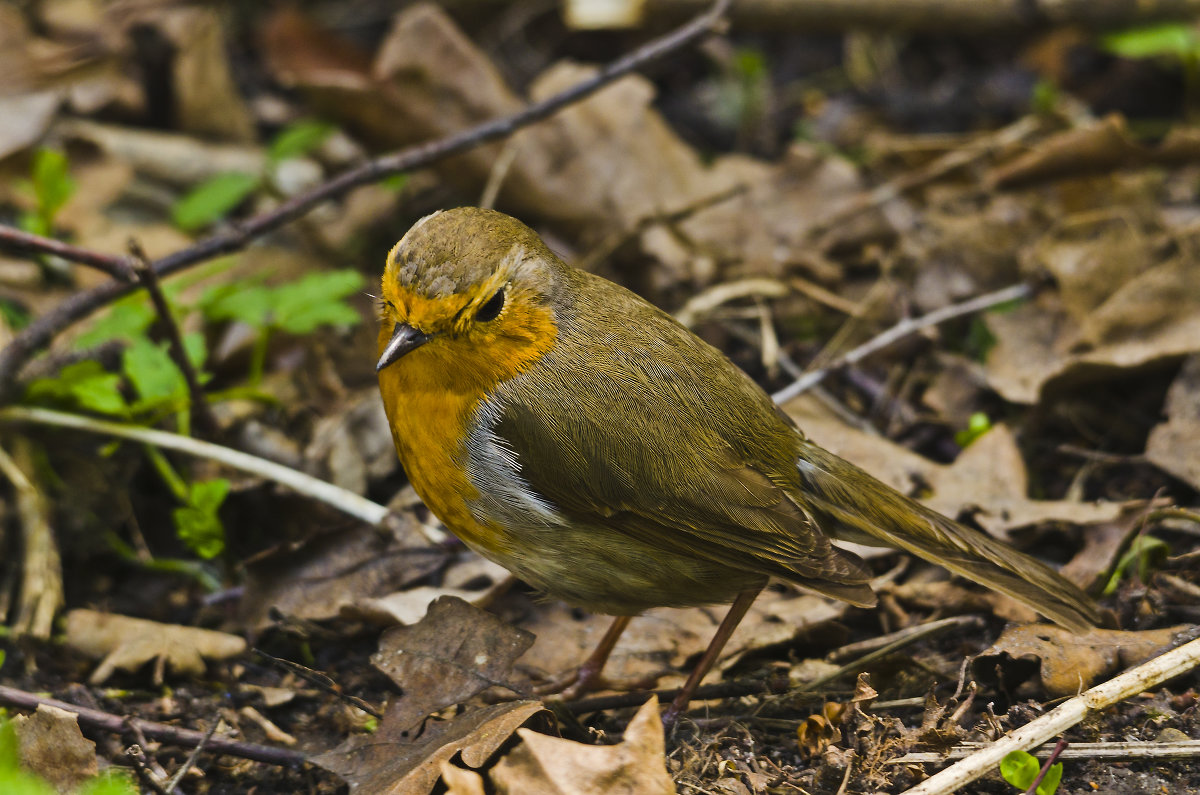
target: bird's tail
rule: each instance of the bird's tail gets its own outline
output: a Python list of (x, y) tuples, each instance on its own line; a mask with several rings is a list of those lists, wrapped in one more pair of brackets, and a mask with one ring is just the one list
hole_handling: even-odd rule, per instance
[(822, 530), (836, 538), (871, 545), (903, 549), (969, 579), (1010, 596), (1070, 630), (1081, 634), (1097, 624), (1100, 616), (1094, 603), (1081, 589), (1044, 564), (983, 533), (953, 521), (890, 488), (857, 467), (809, 442), (804, 443), (797, 466), (805, 485), (804, 496), (806, 504)]

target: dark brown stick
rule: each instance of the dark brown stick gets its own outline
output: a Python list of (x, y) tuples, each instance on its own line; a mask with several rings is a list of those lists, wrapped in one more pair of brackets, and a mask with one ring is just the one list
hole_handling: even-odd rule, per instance
[(190, 399), (190, 411), (193, 422), (204, 435), (211, 435), (218, 430), (219, 425), (201, 388), (197, 374), (187, 355), (180, 330), (171, 311), (159, 279), (139, 243), (130, 239), (129, 246), (137, 278), (146, 289), (167, 333), (171, 357), (184, 376)]
[(1024, 795), (1036, 795), (1037, 790), (1051, 767), (1069, 744), (1066, 740), (1059, 738), (1053, 750), (1041, 768), (1038, 774), (1027, 790), (1025, 791)]
[(0, 248), (50, 254), (60, 257), (65, 260), (90, 266), (109, 274), (120, 281), (133, 282), (135, 278), (130, 258), (105, 254), (67, 244), (57, 240), (26, 232), (11, 226), (0, 224)]
[[(80, 724), (121, 735), (129, 726), (136, 726), (146, 737), (185, 747), (194, 747), (204, 739), (205, 733), (141, 719), (125, 717), (49, 698), (41, 697), (28, 692), (0, 685), (0, 703), (27, 709), (34, 709), (43, 704), (61, 709), (76, 714)], [(306, 756), (298, 752), (252, 743), (237, 741), (214, 735), (207, 741), (207, 749), (214, 753), (230, 755), (276, 765), (297, 765), (306, 762)]]
[[(207, 260), (242, 249), (252, 240), (302, 215), (321, 203), (339, 196), (357, 186), (416, 169), (508, 135), (518, 129), (545, 118), (586, 97), (623, 76), (718, 29), (731, 0), (717, 0), (709, 10), (674, 31), (648, 43), (601, 69), (597, 74), (565, 90), (510, 115), (484, 123), (452, 135), (377, 158), (341, 174), (307, 192), (299, 194), (268, 211), (157, 260), (152, 267), (160, 278)], [(70, 297), (17, 334), (0, 353), (0, 399), (6, 399), (22, 366), (33, 354), (47, 346), (60, 331), (135, 288), (133, 283), (113, 281)], [(96, 261), (104, 256), (80, 250)], [(33, 250), (48, 250), (32, 245)]]

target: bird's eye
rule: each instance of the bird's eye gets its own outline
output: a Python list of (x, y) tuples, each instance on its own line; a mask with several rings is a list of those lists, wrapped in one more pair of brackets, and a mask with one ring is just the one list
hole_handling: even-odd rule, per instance
[(500, 313), (503, 308), (505, 297), (503, 288), (501, 288), (479, 309), (475, 316), (476, 320), (482, 322), (490, 321), (496, 318)]

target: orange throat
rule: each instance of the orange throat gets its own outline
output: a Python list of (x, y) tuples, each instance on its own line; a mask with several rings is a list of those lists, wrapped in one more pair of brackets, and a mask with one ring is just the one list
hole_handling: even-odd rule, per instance
[[(462, 337), (436, 337), (379, 372), (380, 391), (399, 458), (412, 485), (429, 509), (465, 542), (484, 551), (503, 554), (505, 545), (504, 534), (480, 523), (469, 506), (481, 496), (467, 474), (467, 442), (479, 418), (480, 404), (500, 385), (525, 371), (555, 344), (557, 329), (548, 310), (540, 323), (519, 336), (491, 335), (485, 341)], [(391, 338), (394, 322), (386, 317), (381, 325), (379, 339), (380, 351)]]

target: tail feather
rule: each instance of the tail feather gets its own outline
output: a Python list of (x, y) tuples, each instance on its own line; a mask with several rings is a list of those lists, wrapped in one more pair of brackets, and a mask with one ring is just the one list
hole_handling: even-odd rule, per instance
[(805, 483), (804, 497), (806, 506), (824, 532), (841, 539), (871, 545), (903, 549), (980, 584), (1006, 594), (1074, 632), (1083, 633), (1098, 623), (1100, 616), (1094, 603), (1081, 589), (1044, 564), (979, 531), (953, 521), (895, 491), (857, 467), (816, 446), (806, 443), (797, 466)]

